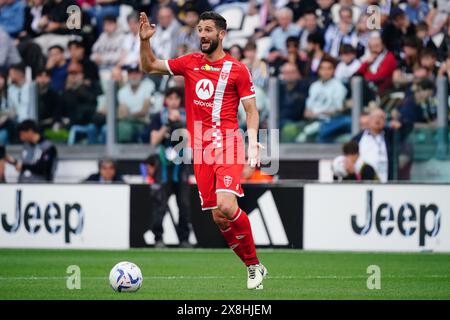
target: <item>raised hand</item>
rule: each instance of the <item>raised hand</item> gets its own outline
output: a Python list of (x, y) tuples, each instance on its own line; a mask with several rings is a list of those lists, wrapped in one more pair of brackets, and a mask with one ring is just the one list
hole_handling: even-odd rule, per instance
[(156, 31), (156, 25), (154, 24), (150, 24), (150, 23), (147, 16), (144, 12), (140, 12), (140, 26), (139, 35), (141, 40), (144, 41), (150, 39)]

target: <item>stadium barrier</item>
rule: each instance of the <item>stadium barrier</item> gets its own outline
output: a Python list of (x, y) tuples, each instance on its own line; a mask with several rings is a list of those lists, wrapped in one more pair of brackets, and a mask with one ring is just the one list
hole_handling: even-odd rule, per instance
[[(245, 196), (239, 199), (239, 206), (248, 213), (253, 229), (255, 243), (259, 246), (294, 248), (312, 250), (385, 251), (425, 251), (450, 252), (450, 185), (438, 184), (333, 184), (285, 182), (270, 185), (244, 184)], [(149, 185), (69, 185), (65, 184), (33, 185), (10, 184), (0, 186), (0, 248), (72, 248), (95, 249), (124, 249), (132, 247), (150, 247), (155, 243), (151, 230), (154, 205), (150, 196), (153, 186)], [(209, 214), (201, 212), (196, 186), (191, 186), (191, 215), (192, 229), (190, 241), (200, 247), (218, 248), (226, 245)], [(163, 223), (164, 231), (163, 241), (169, 245), (179, 245), (176, 229), (178, 219), (178, 209), (175, 197), (170, 196)]]
[(450, 185), (399, 184), (307, 184), (304, 187), (304, 235), (303, 244), (304, 249), (317, 250), (383, 251), (427, 251), (450, 252)]

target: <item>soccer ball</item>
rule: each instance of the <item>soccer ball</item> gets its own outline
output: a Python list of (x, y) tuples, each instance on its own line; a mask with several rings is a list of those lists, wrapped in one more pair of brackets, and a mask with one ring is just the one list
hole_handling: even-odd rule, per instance
[(141, 271), (139, 267), (135, 264), (131, 262), (124, 261), (118, 263), (111, 269), (109, 277), (110, 284), (113, 290), (117, 292), (135, 292), (141, 287), (143, 279)]

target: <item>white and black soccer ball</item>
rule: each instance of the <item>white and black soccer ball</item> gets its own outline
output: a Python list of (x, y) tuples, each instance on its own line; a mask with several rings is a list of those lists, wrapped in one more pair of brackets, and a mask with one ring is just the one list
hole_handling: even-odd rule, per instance
[(135, 264), (131, 262), (123, 261), (118, 263), (111, 269), (109, 277), (110, 284), (113, 290), (117, 292), (134, 292), (138, 290), (142, 285), (143, 279), (141, 271), (139, 267)]

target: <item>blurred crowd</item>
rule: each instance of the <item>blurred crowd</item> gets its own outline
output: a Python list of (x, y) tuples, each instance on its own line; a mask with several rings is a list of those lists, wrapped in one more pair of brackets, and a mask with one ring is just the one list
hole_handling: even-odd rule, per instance
[[(361, 128), (368, 128), (369, 114), (373, 108), (381, 108), (385, 113), (387, 127), (408, 133), (416, 123), (433, 123), (436, 118), (436, 76), (450, 76), (450, 0), (254, 0), (246, 1), (212, 0), (0, 0), (0, 145), (19, 142), (18, 124), (27, 119), (35, 119), (44, 137), (56, 143), (79, 144), (105, 143), (107, 131), (105, 126), (108, 109), (105, 93), (108, 80), (116, 80), (117, 124), (117, 140), (121, 143), (150, 143), (155, 126), (154, 121), (165, 117), (167, 99), (165, 94), (172, 88), (182, 89), (184, 79), (145, 75), (139, 69), (139, 12), (144, 11), (157, 26), (157, 31), (151, 42), (156, 55), (164, 60), (198, 50), (199, 41), (196, 32), (199, 13), (208, 10), (216, 10), (228, 18), (229, 32), (224, 45), (229, 54), (247, 65), (252, 72), (262, 127), (266, 127), (270, 110), (267, 94), (270, 76), (279, 78), (279, 124), (282, 142), (312, 142), (327, 143), (348, 141), (351, 130), (351, 111), (352, 77), (362, 76), (363, 104)], [(241, 126), (245, 126), (244, 112), (239, 114)], [(37, 92), (37, 99), (30, 93)]]

